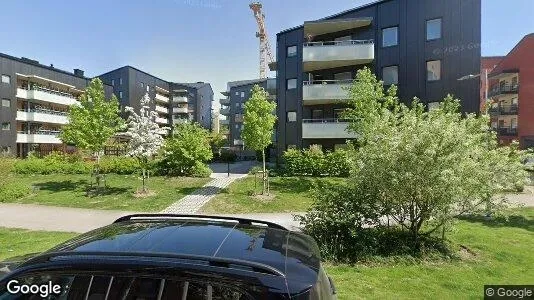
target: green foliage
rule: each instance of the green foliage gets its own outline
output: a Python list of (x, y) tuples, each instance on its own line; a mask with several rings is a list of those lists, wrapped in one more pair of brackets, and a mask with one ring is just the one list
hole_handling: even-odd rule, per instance
[(213, 156), (209, 142), (208, 131), (197, 124), (184, 123), (176, 126), (172, 136), (166, 140), (164, 148), (164, 156), (160, 164), (162, 173), (168, 175), (176, 176), (189, 175), (194, 175), (195, 172), (201, 171), (199, 164), (204, 164), (210, 160)]
[(315, 146), (313, 146), (308, 149), (301, 150), (289, 149), (283, 153), (283, 158), (285, 165), (284, 170), (286, 176), (327, 176), (344, 177), (348, 176), (350, 169), (347, 152), (343, 150), (338, 150), (324, 154), (321, 149)]
[(219, 153), (221, 148), (227, 143), (227, 139), (226, 136), (221, 133), (211, 132), (209, 135), (209, 142), (213, 152), (215, 153)]
[(268, 94), (263, 88), (256, 84), (252, 89), (251, 98), (245, 103), (243, 121), (244, 127), (241, 136), (247, 148), (258, 151), (262, 151), (272, 143), (272, 137), (274, 125), (276, 121), (276, 116), (272, 113), (276, 108), (276, 104), (267, 100)]
[(30, 187), (24, 184), (19, 183), (15, 181), (16, 182), (11, 182), (8, 184), (0, 184), (0, 203), (5, 202), (16, 200), (28, 195), (32, 192), (31, 191)]
[(85, 92), (80, 99), (80, 105), (74, 105), (69, 108), (69, 123), (63, 127), (60, 138), (66, 143), (75, 145), (81, 149), (88, 150), (96, 154), (102, 151), (107, 141), (123, 126), (124, 122), (119, 115), (120, 111), (118, 102), (115, 96), (106, 101), (103, 85), (100, 79), (97, 78), (92, 80)]
[(125, 175), (135, 174), (139, 173), (140, 167), (139, 160), (133, 157), (119, 156), (106, 156), (101, 159), (100, 164), (100, 172), (106, 174), (112, 173), (116, 174)]
[(38, 174), (42, 175), (51, 174), (88, 174), (91, 169), (91, 165), (88, 163), (83, 161), (80, 156), (76, 155), (63, 154), (57, 152), (53, 152), (42, 158), (31, 155), (26, 159), (22, 160), (17, 160), (14, 166), (15, 173), (22, 174)]
[(190, 176), (194, 177), (203, 178), (207, 178), (210, 176), (212, 172), (210, 168), (205, 164), (200, 162), (197, 162), (193, 167), (191, 170), (190, 175)]
[(14, 170), (14, 166), (17, 161), (16, 159), (10, 158), (0, 158), (0, 176), (2, 176), (6, 175), (10, 173)]
[[(489, 129), (487, 116), (465, 115), (458, 112), (459, 102), (448, 95), (437, 109), (429, 111), (415, 98), (411, 106), (402, 105), (395, 96), (396, 88), (392, 87), (385, 93), (382, 85), (374, 76), (368, 68), (358, 71), (357, 79), (350, 90), (351, 99), (349, 103), (351, 107), (344, 117), (351, 121), (349, 128), (358, 135), (358, 149), (347, 152), (351, 169), (347, 194), (343, 192), (346, 201), (366, 205), (378, 206), (383, 216), (390, 216), (394, 222), (409, 232), (411, 240), (416, 247), (422, 247), (422, 241), (451, 222), (454, 217), (464, 214), (486, 213), (499, 210), (506, 204), (496, 195), (501, 192), (522, 185), (526, 177), (521, 161), (523, 153), (513, 147), (498, 147), (495, 134)], [(322, 210), (321, 218), (348, 218), (349, 223), (353, 221), (351, 214), (341, 216), (330, 213), (340, 202), (315, 208)]]

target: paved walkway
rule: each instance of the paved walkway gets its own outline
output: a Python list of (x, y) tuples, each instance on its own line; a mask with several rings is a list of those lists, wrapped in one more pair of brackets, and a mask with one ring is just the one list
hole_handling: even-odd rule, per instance
[(207, 203), (223, 189), (229, 186), (234, 180), (241, 178), (246, 177), (251, 168), (259, 163), (253, 161), (245, 161), (241, 162), (237, 162), (233, 164), (219, 163), (210, 164), (210, 167), (213, 172), (210, 177), (214, 179), (198, 190), (184, 197), (162, 211), (162, 213), (187, 214), (195, 214)]

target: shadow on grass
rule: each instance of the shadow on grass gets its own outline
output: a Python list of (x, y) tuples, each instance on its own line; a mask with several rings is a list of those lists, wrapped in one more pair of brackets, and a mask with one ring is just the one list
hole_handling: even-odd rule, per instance
[(32, 185), (34, 186), (40, 190), (50, 191), (51, 192), (74, 191), (80, 189), (84, 189), (89, 184), (88, 180), (80, 180), (74, 181), (70, 180), (66, 180), (64, 181), (53, 181), (45, 182), (34, 184)]
[(178, 188), (177, 190), (182, 194), (186, 195), (190, 195), (194, 194), (197, 190), (202, 189), (198, 187), (185, 187), (183, 188)]
[(304, 193), (310, 191), (316, 187), (316, 181), (314, 178), (306, 177), (276, 177), (270, 180), (270, 185), (271, 189), (283, 192), (294, 193)]
[(515, 215), (501, 216), (496, 216), (489, 218), (480, 215), (464, 216), (458, 217), (458, 219), (469, 222), (474, 223), (478, 223), (488, 227), (499, 228), (506, 227), (526, 229), (526, 230), (534, 232), (534, 217), (528, 216), (513, 214)]

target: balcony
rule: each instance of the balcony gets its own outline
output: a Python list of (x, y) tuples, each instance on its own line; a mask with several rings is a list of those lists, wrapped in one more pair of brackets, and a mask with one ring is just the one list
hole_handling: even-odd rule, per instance
[(348, 89), (349, 89), (353, 81), (354, 80), (321, 80), (319, 81), (310, 81), (304, 82), (303, 89), (303, 104), (306, 105), (329, 104), (337, 103), (341, 100), (347, 100), (350, 98)]
[(158, 101), (162, 103), (169, 103), (170, 100), (169, 97), (165, 96), (161, 94), (156, 93), (156, 94), (155, 98), (157, 102)]
[(374, 40), (350, 40), (348, 41), (313, 42), (304, 44), (303, 51), (303, 71), (308, 72), (318, 70), (365, 64), (372, 62), (374, 59)]
[(515, 84), (514, 85), (508, 84), (504, 85), (498, 86), (489, 91), (488, 96), (491, 97), (510, 94), (517, 94), (519, 90), (519, 85)]
[(174, 107), (173, 109), (173, 113), (182, 114), (187, 114), (188, 112), (188, 108), (186, 107)]
[(169, 113), (169, 109), (168, 108), (157, 105), (155, 107), (155, 111), (160, 113), (167, 114)]
[(228, 116), (230, 113), (230, 108), (228, 107), (226, 108), (221, 108), (220, 110), (220, 114), (223, 115)]
[(352, 139), (356, 138), (356, 134), (347, 131), (349, 123), (345, 121), (338, 119), (304, 119), (302, 125), (302, 139)]
[(29, 100), (35, 100), (52, 103), (68, 106), (78, 103), (77, 98), (70, 94), (55, 91), (46, 89), (41, 87), (35, 86), (29, 89), (17, 88), (17, 92), (16, 97)]
[(156, 116), (155, 122), (159, 124), (165, 124), (163, 125), (169, 124), (169, 122), (167, 118), (157, 117)]
[(174, 96), (173, 98), (173, 102), (176, 103), (187, 103), (188, 101), (187, 97), (183, 96)]
[(518, 132), (517, 127), (516, 128), (510, 127), (502, 127), (500, 128), (496, 128), (497, 134), (500, 136), (517, 136)]
[(44, 123), (59, 124), (64, 125), (68, 123), (67, 113), (49, 110), (41, 109), (34, 109), (29, 111), (23, 110), (18, 110), (16, 118), (17, 121), (30, 122), (37, 122)]
[(17, 136), (16, 143), (33, 144), (61, 144), (63, 143), (59, 138), (60, 131), (42, 130), (30, 132), (21, 131), (17, 132)]
[(220, 119), (219, 122), (220, 125), (229, 125), (229, 120), (227, 119)]
[(223, 98), (225, 99), (220, 99), (219, 101), (221, 105), (229, 105), (230, 103), (230, 99), (228, 98)]
[(517, 115), (518, 113), (518, 106), (517, 104), (514, 104), (510, 105), (500, 105), (496, 107), (492, 107), (489, 109), (489, 113), (491, 116), (506, 115)]

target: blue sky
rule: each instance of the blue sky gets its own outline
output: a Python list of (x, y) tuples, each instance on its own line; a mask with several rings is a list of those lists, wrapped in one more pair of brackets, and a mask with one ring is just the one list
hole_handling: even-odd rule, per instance
[[(93, 0), (89, 1), (57, 0), (3, 0), (0, 6), (3, 12), (11, 12), (1, 16), (4, 30), (0, 31), (0, 52), (15, 56), (25, 56), (65, 70), (80, 68), (85, 70), (87, 76), (94, 76), (125, 65), (133, 65), (147, 72), (171, 81), (185, 82), (204, 81), (212, 83), (217, 99), (222, 97), (219, 92), (226, 89), (227, 81), (254, 78), (258, 76), (258, 40), (255, 36), (256, 22), (248, 5), (251, 0), (154, 0), (150, 1), (130, 0)], [(526, 34), (534, 32), (534, 0), (482, 0), (482, 55), (505, 55)], [(371, 2), (370, 0), (263, 0), (272, 47), (275, 47), (276, 32), (299, 25), (304, 21), (316, 19)]]

